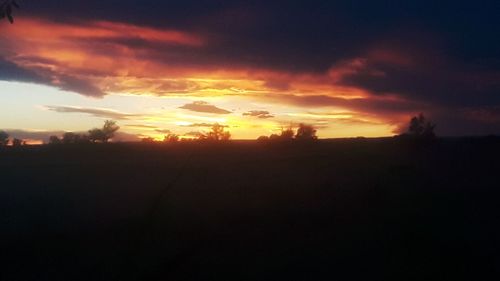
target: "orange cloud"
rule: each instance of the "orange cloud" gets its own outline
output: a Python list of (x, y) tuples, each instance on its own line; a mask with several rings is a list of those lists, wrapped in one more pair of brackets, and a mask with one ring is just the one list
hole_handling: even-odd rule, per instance
[[(33, 71), (45, 79), (46, 83), (57, 87), (91, 96), (99, 96), (108, 93), (147, 94), (154, 95), (188, 94), (198, 96), (262, 94), (280, 92), (302, 95), (315, 95), (319, 94), (347, 98), (367, 97), (367, 93), (355, 88), (335, 85), (331, 75), (311, 74), (292, 74), (262, 69), (239, 67), (228, 68), (209, 64), (191, 65), (187, 62), (179, 64), (175, 62), (183, 59), (178, 52), (178, 48), (202, 48), (211, 43), (200, 36), (175, 30), (164, 30), (121, 23), (105, 22), (91, 22), (81, 25), (66, 23), (54, 23), (46, 20), (25, 18), (20, 18), (18, 24), (9, 26), (2, 35), (7, 43), (3, 48), (7, 54), (6, 59), (22, 68)], [(161, 50), (162, 59), (154, 59), (158, 53), (157, 46), (163, 46)], [(136, 41), (147, 42), (141, 47), (135, 47)]]
[[(312, 107), (344, 109), (351, 112), (366, 112), (374, 114), (368, 119), (355, 119), (364, 125), (394, 122), (394, 116), (405, 115), (414, 110), (415, 105), (391, 95), (377, 96), (362, 88), (340, 83), (345, 77), (368, 71), (370, 75), (383, 77), (384, 73), (369, 68), (371, 60), (380, 60), (401, 63), (407, 63), (401, 56), (378, 50), (359, 57), (345, 60), (333, 65), (327, 73), (296, 73), (235, 64), (217, 63), (198, 56), (199, 52), (211, 48), (214, 42), (201, 35), (174, 29), (161, 29), (116, 22), (103, 21), (80, 23), (57, 23), (35, 18), (20, 18), (17, 24), (7, 27), (0, 35), (2, 41), (7, 43), (0, 48), (5, 55), (3, 59), (40, 77), (36, 82), (48, 84), (62, 89), (94, 97), (101, 97), (108, 94), (121, 94), (151, 96), (170, 96), (195, 98), (236, 96), (251, 102), (268, 103), (273, 114), (265, 114), (266, 111), (251, 111), (255, 104), (236, 113), (241, 117), (253, 116), (257, 119), (273, 119), (273, 124), (290, 121), (279, 117), (273, 108), (283, 104), (308, 111)], [(231, 115), (233, 112), (206, 103), (194, 102), (180, 107), (195, 112)], [(116, 112), (82, 108), (58, 108), (50, 110), (85, 113), (133, 120), (136, 116), (120, 115)], [(322, 127), (324, 122), (334, 122), (329, 118), (322, 118), (317, 125)], [(287, 115), (292, 120), (305, 117)], [(245, 123), (241, 126), (250, 126)]]
[(207, 113), (218, 114), (230, 114), (231, 112), (227, 110), (220, 108), (202, 101), (195, 101), (195, 102), (179, 107), (179, 108), (197, 112)]
[(90, 38), (95, 39), (113, 39), (120, 38), (141, 39), (154, 42), (193, 46), (203, 46), (204, 40), (198, 36), (189, 33), (176, 30), (169, 30), (139, 26), (123, 23), (104, 21), (89, 22), (82, 24), (58, 23), (51, 22), (43, 19), (31, 18), (20, 18), (16, 24), (8, 28), (7, 31), (10, 35), (17, 34), (22, 35), (27, 41), (34, 42), (42, 42), (44, 45), (60, 43), (69, 39), (86, 39)]
[(254, 117), (258, 118), (263, 119), (273, 118), (274, 116), (268, 111), (253, 110), (243, 113), (243, 116), (247, 116)]

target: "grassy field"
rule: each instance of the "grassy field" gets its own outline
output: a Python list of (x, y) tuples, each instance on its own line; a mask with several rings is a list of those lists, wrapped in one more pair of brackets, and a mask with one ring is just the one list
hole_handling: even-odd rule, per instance
[(222, 144), (120, 144), (77, 146), (48, 146), (0, 149), (0, 280), (345, 280), (457, 280), (497, 280), (500, 270), (500, 141), (494, 138), (460, 139), (442, 139), (432, 145), (420, 145), (388, 139), (322, 140), (312, 144), (237, 142)]

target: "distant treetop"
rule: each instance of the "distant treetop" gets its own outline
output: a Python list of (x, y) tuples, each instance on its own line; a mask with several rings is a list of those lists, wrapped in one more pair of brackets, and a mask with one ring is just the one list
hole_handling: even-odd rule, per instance
[(431, 138), (435, 138), (435, 134), (434, 130), (436, 126), (436, 125), (427, 120), (424, 114), (420, 113), (418, 116), (414, 116), (410, 121), (409, 127), (408, 130), (408, 135), (415, 137), (428, 139)]
[(9, 141), (9, 134), (8, 134), (4, 131), (0, 131), (0, 146), (4, 146), (8, 145)]
[(316, 133), (317, 131), (312, 125), (300, 124), (298, 129), (297, 130), (297, 134), (296, 132), (295, 138), (299, 140), (316, 140), (317, 138)]
[(261, 141), (290, 141), (294, 140), (307, 141), (316, 140), (318, 139), (316, 135), (317, 130), (315, 129), (313, 125), (309, 125), (301, 123), (298, 128), (296, 132), (294, 130), (291, 126), (286, 129), (282, 129), (280, 134), (273, 134), (269, 137), (265, 136), (261, 136), (256, 140)]
[(0, 20), (4, 19), (2, 18), (7, 18), (10, 23), (14, 23), (14, 19), (12, 13), (14, 9), (15, 8), (19, 9), (19, 6), (16, 0), (0, 0)]
[(110, 120), (106, 120), (104, 124), (102, 129), (96, 128), (89, 130), (89, 140), (93, 142), (99, 142), (106, 143), (111, 139), (113, 138), (115, 134), (120, 128), (116, 123), (115, 121)]

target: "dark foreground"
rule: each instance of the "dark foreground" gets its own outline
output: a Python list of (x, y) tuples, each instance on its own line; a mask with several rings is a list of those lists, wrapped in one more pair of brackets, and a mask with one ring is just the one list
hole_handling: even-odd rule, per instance
[(192, 144), (177, 145), (125, 144), (79, 147), (39, 147), (0, 151), (0, 280), (306, 280), (497, 280), (500, 269), (500, 142), (496, 139), (443, 139), (430, 146), (417, 146), (392, 140), (352, 140), (322, 141), (312, 145), (282, 144), (233, 143), (224, 145)]

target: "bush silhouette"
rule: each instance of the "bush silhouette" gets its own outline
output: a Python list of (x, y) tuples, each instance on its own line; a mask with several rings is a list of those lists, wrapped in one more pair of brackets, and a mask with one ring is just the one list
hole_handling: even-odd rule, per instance
[(12, 142), (13, 147), (18, 147), (22, 146), (26, 144), (27, 143), (22, 140), (17, 138), (14, 138)]
[(155, 142), (154, 138), (150, 137), (145, 137), (141, 139), (141, 142), (146, 143), (153, 143)]
[(311, 125), (308, 125), (301, 123), (298, 128), (296, 133), (291, 126), (287, 129), (282, 129), (281, 134), (273, 134), (268, 137), (266, 136), (260, 136), (257, 140), (262, 142), (269, 141), (291, 141), (295, 139), (298, 140), (317, 140), (316, 134), (317, 130)]
[(258, 138), (262, 141), (268, 140), (271, 141), (289, 141), (293, 140), (295, 133), (294, 131), (291, 127), (287, 129), (282, 129), (281, 133), (279, 135), (277, 134), (271, 134), (268, 138), (260, 137)]
[(279, 140), (280, 139), (280, 135), (275, 134), (271, 134), (268, 139), (268, 140), (273, 141)]
[(285, 140), (289, 140), (293, 139), (293, 138), (295, 134), (294, 130), (291, 128), (289, 128), (285, 130), (282, 130), (280, 137), (281, 139)]
[(95, 128), (88, 131), (89, 139), (90, 141), (95, 143), (96, 142), (105, 142), (104, 139), (104, 133), (102, 130), (102, 129)]
[(51, 136), (49, 139), (49, 143), (52, 144), (80, 144), (87, 143), (89, 142), (89, 138), (87, 135), (83, 134), (79, 134), (71, 132), (68, 132), (63, 134), (62, 138), (58, 138), (57, 136)]
[(259, 136), (257, 139), (257, 141), (264, 142), (269, 140), (269, 137), (267, 136)]
[(9, 142), (9, 135), (4, 131), (0, 131), (0, 146), (7, 146)]
[(295, 137), (298, 140), (316, 140), (317, 138), (316, 133), (317, 131), (312, 125), (300, 124), (296, 134)]
[(71, 132), (66, 132), (68, 133), (64, 133), (62, 139), (62, 143), (66, 144), (70, 144), (75, 143), (76, 138), (76, 134)]
[(56, 144), (61, 144), (62, 141), (61, 140), (58, 136), (50, 136), (49, 139), (49, 144), (58, 145)]
[(225, 131), (222, 136), (221, 140), (223, 141), (227, 141), (231, 139), (231, 133), (227, 131)]
[(168, 134), (168, 135), (164, 137), (164, 142), (174, 143), (179, 141), (179, 136), (175, 134)]
[(407, 134), (415, 138), (431, 139), (435, 138), (435, 135), (434, 130), (436, 126), (425, 118), (425, 117), (421, 112), (418, 116), (414, 116), (410, 121), (410, 122)]

